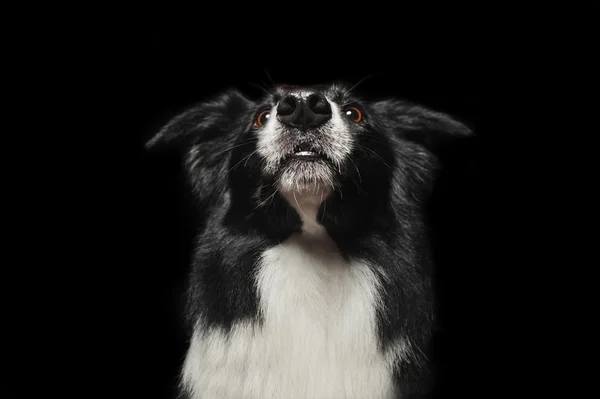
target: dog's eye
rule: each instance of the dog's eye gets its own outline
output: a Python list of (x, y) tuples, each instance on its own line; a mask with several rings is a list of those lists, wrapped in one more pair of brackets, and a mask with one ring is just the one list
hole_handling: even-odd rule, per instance
[(356, 107), (347, 107), (344, 111), (345, 115), (353, 121), (353, 122), (358, 123), (362, 121), (363, 117), (362, 112)]
[(255, 123), (258, 127), (262, 127), (268, 120), (270, 116), (270, 111), (266, 110), (261, 112), (256, 119)]

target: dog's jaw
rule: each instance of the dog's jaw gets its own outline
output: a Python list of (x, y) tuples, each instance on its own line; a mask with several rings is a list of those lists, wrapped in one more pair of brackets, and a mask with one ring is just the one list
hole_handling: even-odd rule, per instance
[(262, 159), (263, 174), (278, 176), (277, 185), (281, 193), (320, 198), (321, 202), (335, 189), (337, 177), (350, 154), (354, 145), (354, 139), (346, 123), (343, 119), (340, 109), (336, 103), (328, 99), (332, 112), (331, 120), (314, 130), (300, 133), (284, 126), (278, 121), (276, 104), (270, 110), (271, 116), (266, 124), (257, 131), (257, 152)]
[(309, 197), (326, 198), (335, 186), (335, 178), (334, 173), (324, 160), (319, 159), (311, 160), (305, 160), (295, 157), (283, 166), (279, 179), (279, 192), (295, 194), (304, 197)]

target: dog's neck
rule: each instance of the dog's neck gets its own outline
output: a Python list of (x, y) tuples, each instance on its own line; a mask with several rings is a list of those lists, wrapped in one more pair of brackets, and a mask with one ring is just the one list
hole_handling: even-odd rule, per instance
[(329, 192), (322, 192), (318, 194), (309, 193), (301, 193), (289, 191), (282, 193), (283, 196), (287, 201), (298, 213), (302, 221), (302, 235), (309, 236), (315, 238), (326, 236), (327, 234), (324, 228), (318, 221), (318, 215), (321, 204), (323, 203), (329, 194)]

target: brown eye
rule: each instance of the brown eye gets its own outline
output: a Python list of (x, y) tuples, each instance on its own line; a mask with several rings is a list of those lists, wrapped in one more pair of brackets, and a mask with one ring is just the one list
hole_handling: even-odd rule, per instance
[(362, 121), (363, 117), (362, 113), (358, 108), (354, 107), (348, 107), (345, 111), (346, 116), (351, 119), (354, 123), (358, 123)]
[(262, 111), (258, 116), (255, 122), (257, 126), (261, 127), (265, 124), (266, 124), (270, 116), (270, 111), (266, 110), (264, 111)]

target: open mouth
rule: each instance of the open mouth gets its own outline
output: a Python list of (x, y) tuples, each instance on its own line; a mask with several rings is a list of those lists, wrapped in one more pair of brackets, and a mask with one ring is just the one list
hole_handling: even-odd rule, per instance
[(310, 157), (311, 156), (316, 156), (317, 154), (316, 152), (310, 151), (300, 151), (293, 154), (295, 156), (305, 157), (306, 156)]
[(312, 151), (300, 151), (292, 154), (292, 158), (300, 160), (307, 160), (305, 161), (313, 160), (324, 159), (324, 156), (316, 152)]
[(281, 186), (284, 191), (305, 192), (316, 192), (325, 187), (331, 186), (335, 177), (333, 163), (317, 146), (312, 143), (301, 143), (292, 147), (290, 151), (285, 154), (280, 165), (279, 175)]
[(315, 149), (308, 146), (303, 145), (295, 146), (293, 152), (287, 157), (299, 160), (317, 160), (321, 159), (325, 160), (326, 158), (325, 154)]

